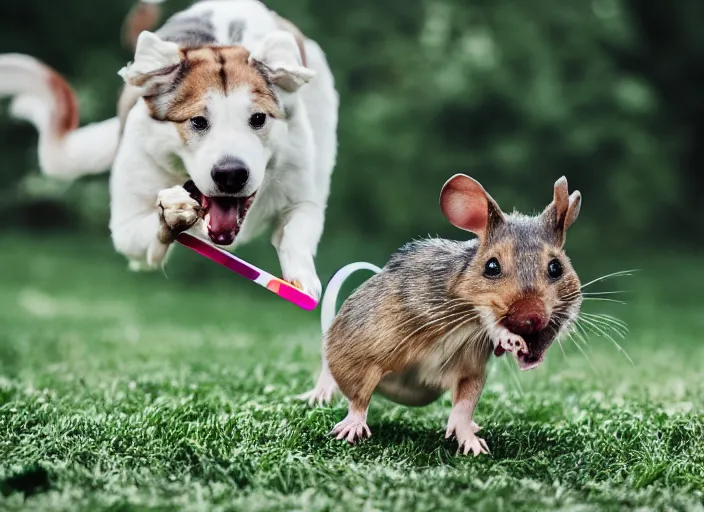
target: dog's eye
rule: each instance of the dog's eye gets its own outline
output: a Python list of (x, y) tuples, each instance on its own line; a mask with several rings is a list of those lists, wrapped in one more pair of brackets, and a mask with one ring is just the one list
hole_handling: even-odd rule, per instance
[(267, 118), (266, 114), (262, 113), (255, 113), (250, 117), (249, 121), (249, 125), (254, 129), (259, 129), (263, 127), (265, 123)]
[(190, 123), (193, 128), (197, 131), (201, 132), (207, 130), (209, 127), (209, 123), (207, 119), (202, 116), (197, 116), (190, 119)]
[(553, 258), (548, 264), (547, 270), (548, 276), (552, 279), (557, 279), (561, 277), (563, 273), (563, 269), (562, 265), (559, 260)]
[(493, 257), (487, 261), (484, 268), (484, 276), (488, 278), (495, 278), (501, 276), (501, 267), (499, 262), (497, 258)]

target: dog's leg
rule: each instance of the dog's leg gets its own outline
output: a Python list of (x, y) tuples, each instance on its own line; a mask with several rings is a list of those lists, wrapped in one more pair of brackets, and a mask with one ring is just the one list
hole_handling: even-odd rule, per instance
[(161, 171), (152, 161), (134, 148), (130, 149), (124, 142), (112, 170), (110, 180), (111, 211), (110, 226), (113, 243), (117, 251), (128, 258), (131, 270), (153, 270), (163, 267), (175, 237), (181, 232), (190, 228), (198, 221), (200, 206), (181, 185), (176, 185), (177, 179)]
[(189, 229), (198, 221), (200, 206), (198, 202), (191, 198), (187, 191), (181, 186), (176, 186), (160, 191), (153, 206), (154, 210), (150, 213), (134, 215), (126, 222), (119, 225), (111, 224), (113, 241), (117, 250), (130, 259), (130, 270), (152, 270), (160, 268), (165, 262), (170, 249), (178, 234)]
[(323, 230), (324, 212), (322, 207), (312, 202), (302, 202), (287, 209), (282, 215), (272, 237), (272, 243), (276, 248), (280, 263), (284, 280), (288, 281), (316, 298), (320, 297), (322, 287), (315, 268), (314, 259)]

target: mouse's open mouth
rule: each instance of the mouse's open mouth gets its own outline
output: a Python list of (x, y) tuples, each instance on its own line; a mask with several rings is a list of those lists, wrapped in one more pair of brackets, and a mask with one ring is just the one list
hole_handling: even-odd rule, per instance
[(552, 340), (546, 344), (541, 343), (540, 338), (543, 332), (542, 332), (522, 336), (528, 347), (528, 352), (522, 351), (516, 355), (519, 367), (521, 371), (527, 371), (538, 367), (543, 362), (546, 351)]
[(248, 211), (254, 200), (256, 193), (245, 197), (219, 196), (207, 196), (201, 193), (192, 181), (188, 181), (184, 186), (191, 196), (201, 204), (203, 217), (208, 233), (209, 238), (217, 245), (228, 246), (233, 243), (240, 230)]
[[(516, 354), (516, 358), (521, 371), (527, 371), (538, 367), (544, 360), (546, 352), (549, 347), (555, 339), (556, 331), (551, 328), (547, 328), (535, 333), (521, 335), (528, 348), (528, 352), (520, 351)], [(502, 355), (505, 351), (499, 344), (494, 348), (494, 353), (497, 357)]]

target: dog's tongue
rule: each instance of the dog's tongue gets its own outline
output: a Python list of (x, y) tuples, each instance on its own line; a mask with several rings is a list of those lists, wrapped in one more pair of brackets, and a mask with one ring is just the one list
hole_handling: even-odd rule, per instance
[(209, 236), (213, 242), (219, 245), (230, 245), (234, 240), (239, 230), (240, 218), (240, 200), (236, 198), (217, 197), (207, 199), (208, 204), (207, 225)]

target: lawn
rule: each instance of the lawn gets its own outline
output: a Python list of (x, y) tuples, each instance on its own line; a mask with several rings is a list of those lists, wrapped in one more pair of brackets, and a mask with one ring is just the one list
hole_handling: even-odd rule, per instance
[(587, 309), (608, 312), (627, 321), (632, 332), (621, 343), (633, 364), (608, 340), (593, 336), (585, 348), (566, 342), (563, 354), (556, 344), (541, 369), (520, 374), (502, 359), (494, 362), (476, 415), (492, 453), (479, 459), (455, 456), (455, 443), (442, 439), (450, 404), (448, 397), (423, 409), (402, 408), (375, 397), (370, 413), (371, 440), (351, 447), (325, 435), (346, 413), (343, 399), (326, 408), (310, 409), (291, 398), (312, 386), (319, 363), (319, 330), (317, 314), (304, 311), (182, 249), (164, 274), (131, 274), (106, 240), (56, 236), (44, 238), (3, 235), (0, 239), (0, 509), (7, 510), (412, 510), (612, 510), (635, 509), (704, 510), (704, 341), (704, 300), (701, 258), (654, 259), (633, 277), (605, 281), (602, 290), (628, 289), (627, 306), (592, 300)]

